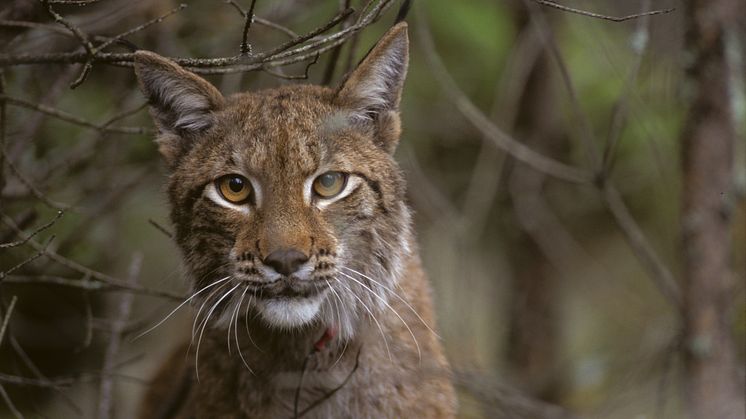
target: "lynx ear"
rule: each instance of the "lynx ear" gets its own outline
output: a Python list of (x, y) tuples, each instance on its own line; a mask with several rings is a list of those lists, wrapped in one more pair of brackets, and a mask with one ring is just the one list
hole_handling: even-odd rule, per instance
[(337, 103), (341, 106), (351, 110), (353, 119), (362, 122), (373, 122), (377, 130), (376, 137), (386, 149), (392, 152), (396, 145), (400, 132), (400, 124), (398, 111), (401, 94), (408, 66), (409, 45), (406, 22), (401, 22), (393, 27), (385, 34), (344, 82), (337, 92)]
[(214, 113), (224, 107), (224, 98), (218, 90), (204, 79), (184, 69), (172, 61), (154, 53), (145, 51), (137, 51), (134, 56), (134, 67), (141, 89), (149, 102), (151, 114), (159, 131), (158, 145), (161, 153), (168, 164), (173, 166), (180, 155), (190, 148), (195, 135), (209, 128), (214, 122)]

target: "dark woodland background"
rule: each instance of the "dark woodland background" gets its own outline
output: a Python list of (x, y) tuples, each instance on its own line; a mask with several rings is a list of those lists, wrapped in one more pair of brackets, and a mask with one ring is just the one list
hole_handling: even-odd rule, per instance
[[(435, 290), (439, 325), (460, 391), (461, 417), (548, 418), (744, 418), (744, 360), (746, 350), (746, 7), (741, 0), (563, 1), (561, 5), (603, 15), (591, 16), (544, 1), (420, 0), (410, 10), (411, 65), (402, 105), (404, 132), (397, 156), (407, 175), (423, 259)], [(0, 10), (0, 138), (2, 142), (0, 181), (0, 417), (130, 417), (153, 369), (189, 325), (189, 307), (140, 340), (132, 338), (165, 316), (186, 294), (178, 252), (171, 240), (163, 183), (166, 175), (152, 140), (152, 125), (127, 57), (133, 45), (172, 57), (204, 59), (185, 63), (206, 75), (224, 93), (303, 82), (336, 84), (394, 21), (401, 2), (386, 0), (197, 1), (186, 2), (133, 0), (67, 1), (3, 0)], [(331, 35), (343, 31), (339, 49)], [(613, 19), (653, 11), (662, 13)]]

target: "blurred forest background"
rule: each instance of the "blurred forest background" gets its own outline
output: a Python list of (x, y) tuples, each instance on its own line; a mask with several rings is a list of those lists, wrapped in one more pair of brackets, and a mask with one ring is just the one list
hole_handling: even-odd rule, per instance
[[(406, 173), (424, 261), (435, 289), (440, 332), (455, 371), (463, 418), (497, 417), (678, 418), (712, 403), (734, 407), (713, 417), (743, 418), (746, 344), (746, 15), (742, 1), (613, 0), (568, 0), (562, 5), (606, 15), (594, 17), (556, 8), (541, 1), (420, 0), (410, 10), (411, 63), (402, 106), (404, 133), (397, 157)], [(225, 93), (296, 83), (337, 83), (393, 22), (401, 3), (388, 0), (185, 1), (109, 0), (4, 0), (0, 8), (0, 103), (2, 140), (0, 218), (0, 417), (130, 417), (149, 376), (189, 322), (189, 308), (139, 340), (132, 339), (167, 314), (188, 291), (181, 275), (180, 256), (170, 237), (164, 186), (165, 173), (152, 140), (153, 128), (127, 57), (133, 45), (172, 57), (221, 59), (183, 62), (200, 71)], [(349, 29), (337, 49), (328, 36)], [(664, 10), (624, 20), (609, 18)], [(698, 232), (702, 216), (713, 221)]]

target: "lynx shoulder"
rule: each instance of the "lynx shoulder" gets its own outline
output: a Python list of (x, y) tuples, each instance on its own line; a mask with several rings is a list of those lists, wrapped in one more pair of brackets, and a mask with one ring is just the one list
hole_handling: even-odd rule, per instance
[(141, 407), (141, 418), (279, 418), (454, 417), (456, 405), (448, 364), (435, 331), (430, 288), (421, 266), (405, 198), (405, 181), (392, 155), (400, 138), (399, 103), (408, 65), (407, 24), (398, 24), (387, 33), (337, 89), (308, 85), (297, 85), (225, 97), (206, 80), (151, 52), (136, 52), (135, 70), (159, 133), (156, 142), (169, 170), (168, 191), (176, 242), (182, 251), (192, 291), (189, 298), (195, 310), (191, 344), (178, 348), (157, 374)]

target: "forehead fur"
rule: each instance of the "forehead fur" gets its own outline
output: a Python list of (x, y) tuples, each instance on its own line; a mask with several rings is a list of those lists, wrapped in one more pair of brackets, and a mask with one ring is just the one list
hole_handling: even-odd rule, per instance
[(286, 170), (290, 169), (288, 158), (307, 157), (314, 161), (339, 153), (342, 148), (348, 151), (362, 151), (375, 148), (372, 143), (361, 138), (352, 141), (336, 138), (346, 133), (355, 137), (359, 136), (353, 123), (349, 111), (341, 108), (334, 102), (335, 91), (324, 87), (309, 85), (296, 85), (261, 91), (237, 94), (228, 98), (227, 106), (219, 113), (215, 136), (208, 146), (224, 154), (232, 150), (231, 155), (238, 158), (237, 153), (241, 155), (240, 159), (252, 166), (270, 158)]

